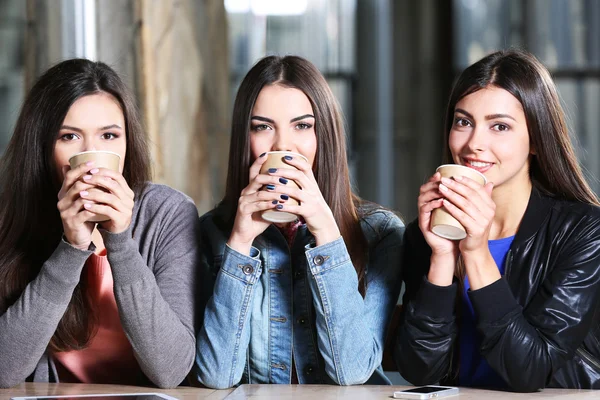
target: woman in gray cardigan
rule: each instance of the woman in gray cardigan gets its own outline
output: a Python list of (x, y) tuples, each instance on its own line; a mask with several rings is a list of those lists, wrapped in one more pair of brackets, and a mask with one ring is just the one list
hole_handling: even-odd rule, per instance
[[(194, 203), (185, 195), (165, 186), (150, 183), (150, 163), (147, 146), (133, 97), (116, 73), (104, 63), (75, 59), (62, 62), (48, 70), (37, 82), (27, 96), (0, 168), (0, 387), (9, 387), (25, 381), (148, 384), (173, 388), (184, 380), (193, 363), (195, 350), (194, 299), (198, 216)], [(69, 169), (68, 158), (76, 153), (91, 150), (111, 151), (122, 156), (118, 172), (96, 167), (92, 161)], [(102, 214), (109, 219), (98, 223), (89, 221)]]

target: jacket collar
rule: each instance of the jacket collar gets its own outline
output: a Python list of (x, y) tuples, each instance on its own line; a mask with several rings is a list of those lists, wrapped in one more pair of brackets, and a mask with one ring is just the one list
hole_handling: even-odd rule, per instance
[(543, 195), (534, 185), (532, 189), (527, 207), (514, 241), (515, 244), (519, 244), (525, 242), (534, 236), (538, 231), (546, 219), (550, 217), (550, 212), (554, 205), (556, 200), (550, 197)]

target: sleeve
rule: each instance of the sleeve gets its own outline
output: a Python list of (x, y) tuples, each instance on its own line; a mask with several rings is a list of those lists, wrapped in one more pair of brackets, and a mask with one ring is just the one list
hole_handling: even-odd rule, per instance
[(40, 359), (44, 353), (71, 299), (73, 291), (79, 282), (81, 271), (87, 259), (93, 251), (80, 251), (62, 240), (52, 255), (42, 266), (36, 278), (30, 282), (16, 302), (9, 307), (0, 317), (0, 388), (7, 388), (23, 382), (33, 373)]
[(226, 389), (236, 385), (241, 381), (245, 365), (246, 355), (250, 340), (249, 313), (254, 296), (254, 286), (259, 281), (262, 271), (259, 249), (252, 247), (250, 256), (244, 255), (226, 246), (220, 266), (216, 265), (214, 259), (210, 259), (205, 252), (202, 256), (202, 262), (208, 266), (204, 269), (217, 270), (216, 279), (212, 295), (208, 301), (204, 313), (204, 321), (197, 339), (196, 364), (197, 380), (207, 387), (218, 389)]
[(170, 212), (163, 217), (156, 233), (157, 239), (154, 252), (154, 270), (150, 269), (141, 255), (137, 244), (132, 237), (131, 226), (127, 231), (117, 234), (113, 234), (105, 230), (101, 230), (113, 274), (115, 296), (124, 330), (131, 344), (142, 371), (153, 383), (162, 388), (176, 387), (185, 379), (193, 364), (195, 344), (194, 317), (196, 272), (198, 265), (198, 217), (197, 210), (193, 202), (186, 198), (171, 207)]
[[(483, 336), (481, 352), (489, 364), (514, 391), (531, 392), (545, 387), (555, 372), (571, 359), (592, 328), (600, 300), (600, 227), (597, 221), (586, 226), (579, 224), (577, 231), (560, 249), (551, 249), (541, 257), (554, 256), (555, 261), (551, 271), (545, 278), (525, 308), (518, 304), (505, 278), (469, 294), (475, 313), (478, 317), (478, 330)], [(536, 268), (533, 264), (530, 269)]]
[(342, 238), (321, 246), (307, 249), (306, 256), (311, 275), (310, 284), (315, 309), (318, 346), (325, 363), (325, 371), (337, 384), (344, 385), (362, 384), (368, 380), (376, 369), (381, 365), (387, 327), (398, 298), (401, 285), (401, 256), (403, 244), (404, 224), (394, 215), (390, 215), (382, 224), (378, 240), (369, 253), (366, 293), (363, 299), (358, 289), (358, 277)]
[(457, 295), (457, 282), (447, 287), (442, 287), (431, 284), (427, 279), (431, 251), (424, 239), (415, 220), (407, 227), (404, 257), (404, 274), (405, 292), (403, 298), (403, 309), (394, 352), (394, 357), (399, 371), (404, 378), (415, 385), (435, 384), (447, 376), (451, 369), (454, 349), (457, 336), (457, 325), (455, 315), (455, 306)]

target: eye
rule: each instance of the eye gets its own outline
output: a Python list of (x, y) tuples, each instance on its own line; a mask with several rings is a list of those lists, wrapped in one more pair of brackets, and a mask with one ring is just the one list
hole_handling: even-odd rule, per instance
[(102, 138), (106, 140), (113, 140), (118, 138), (120, 136), (117, 134), (108, 132), (103, 134), (102, 133)]
[(59, 137), (59, 140), (66, 141), (72, 141), (77, 139), (79, 137), (75, 134), (71, 133), (67, 133), (62, 135)]
[(454, 125), (461, 127), (463, 127), (471, 125), (470, 121), (464, 118), (460, 117), (456, 117), (454, 120)]
[(300, 123), (299, 123), (294, 127), (298, 130), (305, 130), (310, 129), (314, 126), (313, 125), (308, 123), (302, 122)]
[(500, 123), (498, 123), (494, 125), (493, 124), (492, 129), (501, 132), (507, 131), (511, 128), (508, 125)]
[(263, 131), (271, 128), (269, 125), (265, 124), (260, 124), (256, 125), (252, 125), (251, 128), (252, 131)]

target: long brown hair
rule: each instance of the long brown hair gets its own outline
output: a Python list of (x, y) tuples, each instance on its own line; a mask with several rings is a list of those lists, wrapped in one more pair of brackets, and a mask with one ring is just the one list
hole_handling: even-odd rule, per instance
[(446, 111), (444, 148), (446, 161), (452, 161), (448, 140), (453, 121), (456, 104), (464, 97), (481, 89), (491, 86), (499, 87), (509, 92), (521, 103), (525, 116), (530, 139), (530, 144), (535, 153), (530, 158), (530, 176), (533, 186), (546, 195), (567, 200), (577, 201), (600, 206), (598, 198), (587, 183), (576, 156), (555, 85), (547, 69), (531, 54), (521, 50), (512, 49), (492, 53), (464, 70), (454, 86)]
[[(72, 104), (81, 97), (101, 92), (109, 93), (117, 99), (125, 117), (127, 149), (123, 175), (134, 192), (139, 194), (150, 177), (150, 165), (148, 148), (134, 97), (115, 71), (105, 64), (82, 59), (73, 59), (62, 62), (51, 68), (40, 77), (28, 94), (21, 109), (13, 134), (0, 164), (0, 259), (0, 313), (4, 313), (21, 295), (28, 283), (36, 277), (44, 263), (56, 248), (62, 236), (62, 222), (57, 207), (57, 195), (62, 183), (53, 160), (54, 147), (61, 125)], [(59, 351), (84, 348), (93, 334), (93, 319), (92, 306), (88, 300), (84, 281), (77, 285), (70, 302), (49, 344), (50, 350)]]
[(235, 100), (233, 112), (226, 192), (225, 196), (220, 204), (223, 219), (227, 225), (232, 226), (237, 209), (238, 200), (241, 192), (249, 183), (248, 169), (252, 163), (249, 142), (249, 134), (251, 113), (258, 95), (264, 86), (275, 84), (300, 90), (308, 97), (314, 112), (317, 146), (313, 170), (317, 182), (324, 198), (331, 209), (346, 244), (360, 282), (363, 280), (366, 258), (367, 244), (359, 224), (362, 200), (352, 192), (347, 160), (346, 139), (343, 120), (338, 103), (323, 76), (315, 66), (305, 59), (295, 56), (278, 57), (268, 56), (257, 62), (242, 81)]

